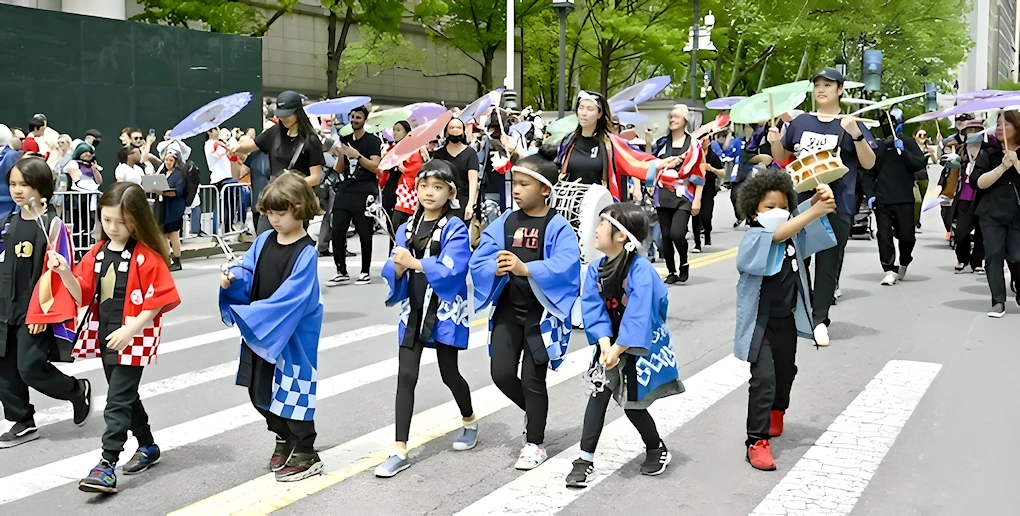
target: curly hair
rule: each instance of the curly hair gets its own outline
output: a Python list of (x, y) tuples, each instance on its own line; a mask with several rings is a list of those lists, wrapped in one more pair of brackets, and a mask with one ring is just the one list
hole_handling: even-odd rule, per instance
[(792, 211), (797, 205), (797, 195), (791, 177), (786, 171), (770, 168), (753, 176), (745, 181), (740, 187), (738, 197), (738, 212), (749, 218), (758, 211), (758, 205), (768, 192), (776, 191), (785, 195), (788, 200), (788, 211)]

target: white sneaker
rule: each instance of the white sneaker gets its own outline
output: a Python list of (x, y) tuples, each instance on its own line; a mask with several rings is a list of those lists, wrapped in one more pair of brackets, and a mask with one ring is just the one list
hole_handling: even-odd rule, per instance
[(355, 283), (355, 285), (366, 285), (371, 283), (371, 279), (369, 274), (363, 273), (361, 273)]
[(897, 277), (897, 281), (899, 281), (903, 280), (907, 272), (907, 270), (908, 266), (903, 265), (899, 265), (901, 266), (898, 266)]
[(334, 287), (342, 285), (347, 283), (350, 281), (350, 277), (345, 274), (338, 273), (324, 284), (328, 287)]
[(888, 271), (885, 276), (881, 282), (881, 285), (888, 286), (895, 285), (898, 280), (898, 276), (896, 272)]
[(516, 470), (530, 470), (537, 467), (547, 460), (547, 452), (543, 447), (531, 443), (527, 443), (522, 450), (515, 466)]
[(824, 347), (830, 345), (830, 339), (828, 333), (827, 326), (823, 323), (816, 326), (813, 332), (815, 340), (818, 346)]

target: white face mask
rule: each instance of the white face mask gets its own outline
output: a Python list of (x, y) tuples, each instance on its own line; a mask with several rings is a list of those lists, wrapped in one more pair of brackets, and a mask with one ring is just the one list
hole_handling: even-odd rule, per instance
[(789, 211), (779, 208), (774, 208), (763, 212), (759, 212), (757, 216), (757, 220), (763, 227), (767, 231), (774, 233), (779, 227), (783, 223), (789, 220), (791, 215)]

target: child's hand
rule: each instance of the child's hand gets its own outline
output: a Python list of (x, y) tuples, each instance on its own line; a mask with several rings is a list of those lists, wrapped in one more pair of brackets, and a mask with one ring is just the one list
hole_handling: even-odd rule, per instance
[(236, 278), (233, 274), (229, 272), (221, 275), (220, 282), (221, 288), (226, 289), (230, 288), (230, 287)]
[(51, 251), (47, 252), (47, 265), (50, 270), (61, 273), (69, 270), (69, 266), (65, 258), (58, 253)]
[(37, 335), (45, 331), (48, 325), (45, 324), (28, 324), (28, 330), (31, 335)]
[(497, 257), (497, 275), (502, 275), (507, 273), (511, 273), (519, 277), (524, 277), (528, 276), (528, 270), (525, 264), (513, 253), (506, 251), (501, 251)]
[(812, 205), (816, 204), (817, 202), (826, 198), (834, 198), (834, 194), (830, 186), (826, 184), (820, 184), (816, 189), (815, 193), (810, 201)]
[(600, 356), (600, 362), (607, 370), (611, 370), (619, 364), (620, 356), (626, 351), (627, 347), (614, 344)]
[(107, 339), (107, 347), (110, 349), (118, 352), (126, 348), (132, 341), (134, 337), (134, 330), (128, 326), (122, 326), (110, 334)]

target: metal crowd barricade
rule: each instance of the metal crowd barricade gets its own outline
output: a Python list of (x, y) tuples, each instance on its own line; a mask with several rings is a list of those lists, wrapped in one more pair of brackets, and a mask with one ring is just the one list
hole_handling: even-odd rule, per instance
[[(218, 219), (214, 223), (217, 229), (216, 233), (222, 237), (239, 235), (248, 231), (248, 204), (250, 204), (251, 194), (249, 185), (241, 183), (229, 183), (220, 188), (219, 193)], [(215, 214), (214, 220), (218, 218)]]
[(219, 201), (219, 191), (215, 186), (209, 185), (201, 185), (196, 194), (199, 201), (199, 206), (193, 208), (189, 206), (185, 211), (185, 216), (183, 236), (184, 239), (200, 237), (199, 232), (209, 235), (214, 234), (216, 229), (213, 223), (215, 213), (218, 209)]
[(100, 192), (78, 191), (68, 191), (64, 192), (55, 192), (51, 202), (57, 207), (59, 215), (70, 232), (72, 249), (76, 257), (84, 255), (97, 240), (98, 233), (96, 225), (98, 220), (97, 211)]

